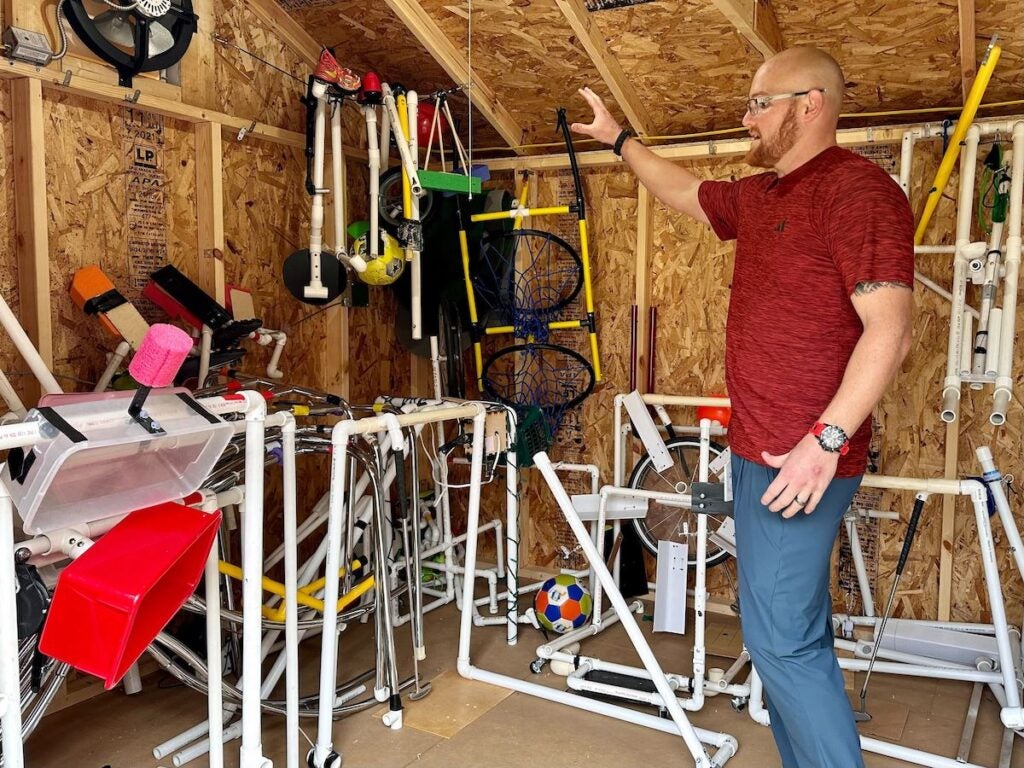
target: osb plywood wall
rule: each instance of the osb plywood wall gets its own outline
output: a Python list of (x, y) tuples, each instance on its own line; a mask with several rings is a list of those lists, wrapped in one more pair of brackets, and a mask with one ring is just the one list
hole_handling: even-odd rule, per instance
[(291, 79), (245, 53), (222, 44), (217, 44), (215, 63), (217, 91), (220, 101), (219, 109), (223, 112), (294, 131), (304, 131), (304, 113), (298, 106), (298, 99), (305, 93), (308, 68), (274, 33), (265, 27), (241, 0), (216, 0), (215, 7), (217, 34), (238, 46), (252, 52), (296, 77), (298, 81)]
[(762, 59), (715, 7), (701, 0), (689, 0), (681, 3), (647, 3), (592, 13), (592, 18), (607, 41), (609, 48), (627, 72), (630, 85), (636, 89), (651, 117), (653, 135), (676, 134), (738, 126), (751, 77)]
[[(960, 104), (960, 71), (957, 53), (959, 42), (956, 2), (941, 2), (930, 5), (873, 2), (863, 3), (847, 1), (814, 6), (783, 0), (773, 3), (787, 46), (814, 45), (830, 52), (841, 62), (848, 84), (846, 108), (850, 111), (912, 108), (924, 106), (947, 106)], [(928, 93), (928, 104), (923, 104), (922, 93)], [(979, 21), (978, 32), (985, 35), (985, 30)]]
[(330, 311), (316, 314), (317, 308), (298, 301), (287, 290), (281, 276), (282, 263), (292, 252), (308, 246), (306, 238), (310, 208), (304, 186), (305, 162), (300, 150), (262, 143), (227, 141), (222, 143), (224, 174), (224, 270), (226, 283), (240, 285), (252, 291), (257, 311), (267, 327), (285, 329), (289, 336), (282, 363), (289, 380), (315, 385), (324, 380), (324, 339)]
[[(976, 5), (976, 25), (977, 31), (976, 50), (977, 60), (980, 61), (991, 35), (998, 32), (1000, 36), (999, 43), (1002, 48), (1002, 54), (986, 92), (986, 102), (1021, 99), (1021, 84), (1024, 77), (1024, 37), (1021, 33), (1021, 8), (1018, 0), (980, 0)], [(1007, 114), (1020, 111), (1011, 107)]]
[[(474, 6), (472, 21), (473, 68), (523, 129), (523, 144), (558, 141), (553, 108), (585, 85), (590, 85), (603, 96), (608, 96), (607, 88), (582, 45), (576, 38), (554, 0), (537, 0), (531, 3), (499, 2)], [(468, 28), (463, 7), (439, 0), (423, 0), (422, 7), (460, 51), (468, 51)], [(610, 107), (621, 123), (624, 119), (617, 105), (611, 102)]]
[[(305, 132), (306, 109), (299, 101), (305, 95), (311, 68), (271, 30), (262, 24), (243, 0), (215, 0), (216, 34), (236, 46), (252, 53), (265, 61), (261, 61), (231, 45), (216, 43), (215, 72), (218, 109), (228, 114), (301, 133)], [(343, 139), (345, 146), (366, 147), (366, 128), (359, 109), (351, 102), (347, 102), (342, 113), (344, 130)], [(343, 65), (352, 66), (343, 54), (346, 49), (342, 48), (337, 53)], [(319, 27), (310, 27), (310, 33), (317, 38)]]
[[(15, 216), (14, 163), (6, 162), (0, 170), (0, 211), (6, 224), (0, 230), (0, 282), (4, 298), (17, 317), (20, 310), (17, 258), (15, 248)], [(18, 374), (27, 369), (7, 335), (0, 333), (0, 366), (20, 395), (24, 396), (23, 387), (26, 377)], [(13, 157), (12, 121), (10, 91), (7, 85), (3, 83), (0, 87), (0, 139), (5, 157)], [(4, 412), (7, 408), (0, 405)]]
[(191, 127), (125, 107), (114, 107), (71, 96), (44, 98), (44, 131), (47, 144), (47, 174), (51, 302), (53, 322), (54, 373), (68, 392), (92, 385), (105, 367), (104, 351), (113, 349), (118, 342), (72, 303), (69, 291), (74, 272), (89, 264), (99, 265), (119, 290), (154, 321), (159, 317), (140, 295), (150, 272), (169, 261), (187, 274), (197, 274), (194, 137)]

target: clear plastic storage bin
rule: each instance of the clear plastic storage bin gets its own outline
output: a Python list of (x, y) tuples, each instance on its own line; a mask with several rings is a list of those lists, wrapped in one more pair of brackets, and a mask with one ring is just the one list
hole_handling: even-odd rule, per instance
[(192, 397), (186, 389), (164, 389), (152, 391), (143, 407), (166, 433), (153, 436), (127, 414), (134, 391), (51, 397), (44, 400), (65, 423), (86, 439), (78, 441), (37, 409), (30, 410), (25, 421), (46, 421), (47, 440), (24, 450), (24, 456), (11, 456), (1, 476), (23, 521), (25, 533), (36, 534), (125, 514), (141, 508), (179, 499), (197, 490), (213, 468), (233, 434), (233, 425), (206, 412), (200, 413), (178, 394)]

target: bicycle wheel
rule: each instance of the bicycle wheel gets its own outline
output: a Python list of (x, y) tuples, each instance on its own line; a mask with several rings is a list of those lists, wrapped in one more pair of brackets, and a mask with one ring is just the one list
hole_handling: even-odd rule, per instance
[[(635, 466), (627, 483), (629, 488), (689, 494), (693, 483), (698, 481), (700, 444), (696, 437), (680, 437), (667, 440), (666, 445), (673, 460), (673, 466), (660, 473), (655, 470), (650, 456), (645, 454)], [(688, 509), (663, 505), (651, 500), (646, 518), (633, 519), (634, 527), (644, 548), (653, 555), (657, 556), (658, 540), (684, 541), (683, 528), (685, 523), (691, 533), (697, 530), (697, 515)], [(730, 557), (729, 551), (708, 540), (705, 560), (708, 567), (720, 564)], [(708, 533), (714, 531), (727, 520), (726, 516), (708, 514)], [(710, 442), (710, 461), (713, 462), (725, 450), (725, 446)], [(690, 546), (688, 560), (691, 566), (696, 564), (695, 546)], [(722, 473), (716, 474), (712, 470), (709, 474), (709, 482), (722, 482)]]
[(462, 354), (463, 348), (463, 335), (458, 301), (449, 297), (443, 297), (438, 306), (438, 363), (442, 396), (461, 398), (465, 398), (465, 380)]
[[(399, 225), (404, 218), (401, 165), (390, 169), (381, 175), (379, 185), (379, 215), (381, 222), (389, 233), (394, 235)], [(434, 192), (428, 190), (424, 196), (419, 199), (420, 211), (420, 222), (426, 222), (432, 214), (434, 198)]]

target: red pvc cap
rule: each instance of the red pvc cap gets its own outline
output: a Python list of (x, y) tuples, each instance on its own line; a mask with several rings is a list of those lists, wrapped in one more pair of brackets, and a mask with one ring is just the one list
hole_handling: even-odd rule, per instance
[[(731, 408), (723, 406), (698, 406), (696, 412), (699, 420), (708, 419), (713, 422), (717, 422), (724, 428), (728, 428), (731, 417)], [(711, 397), (728, 397), (724, 394), (715, 394)]]

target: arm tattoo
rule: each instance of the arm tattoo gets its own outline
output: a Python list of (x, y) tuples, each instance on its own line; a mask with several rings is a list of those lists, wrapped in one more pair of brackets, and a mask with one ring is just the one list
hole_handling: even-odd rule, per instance
[(853, 296), (859, 296), (874, 292), (877, 288), (892, 287), (910, 289), (910, 286), (902, 282), (892, 281), (868, 281), (858, 283), (855, 288)]

